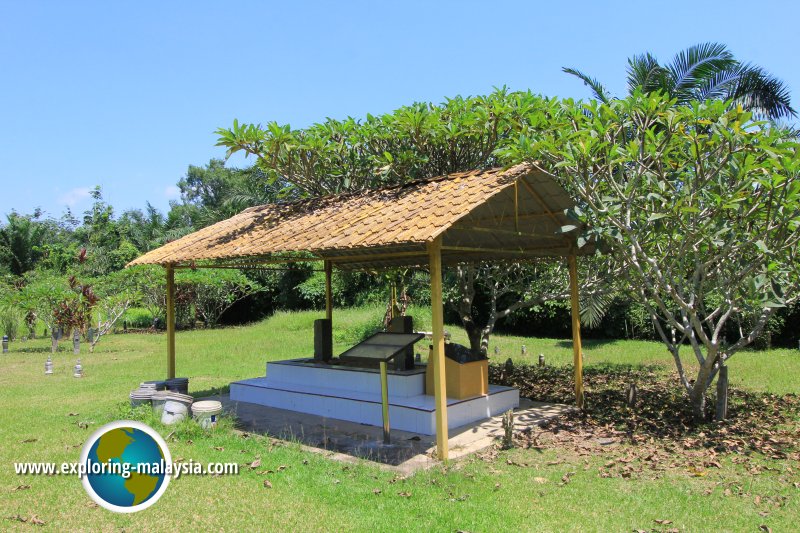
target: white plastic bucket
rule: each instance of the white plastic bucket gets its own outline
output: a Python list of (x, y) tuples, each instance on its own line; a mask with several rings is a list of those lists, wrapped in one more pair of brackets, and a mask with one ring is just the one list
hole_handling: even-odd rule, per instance
[(175, 424), (186, 418), (189, 412), (189, 409), (192, 403), (191, 397), (175, 393), (171, 393), (166, 401), (165, 401), (161, 418), (161, 422), (167, 425)]
[(138, 388), (131, 392), (129, 396), (131, 405), (132, 407), (136, 407), (140, 405), (149, 404), (151, 400), (152, 395), (155, 391), (153, 389), (143, 388)]
[(192, 413), (196, 421), (202, 428), (207, 429), (216, 427), (217, 420), (222, 411), (222, 404), (218, 401), (199, 401), (192, 404)]
[(160, 418), (162, 415), (164, 410), (164, 406), (167, 400), (170, 399), (170, 393), (165, 391), (158, 391), (153, 394), (151, 398), (152, 406), (154, 415)]

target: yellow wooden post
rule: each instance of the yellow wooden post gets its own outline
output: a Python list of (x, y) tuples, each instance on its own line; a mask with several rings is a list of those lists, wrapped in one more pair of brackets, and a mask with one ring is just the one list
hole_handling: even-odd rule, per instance
[(568, 258), (571, 300), (572, 327), (574, 366), (574, 372), (576, 403), (578, 408), (582, 409), (584, 405), (582, 350), (580, 332), (580, 315), (577, 270), (577, 260), (575, 254), (570, 254)]
[(431, 282), (432, 328), (432, 357), (428, 364), (433, 364), (434, 391), (435, 403), (437, 450), (439, 459), (446, 461), (449, 455), (446, 386), (444, 343), (443, 308), (442, 293), (441, 239), (439, 236), (428, 244)]
[(325, 279), (326, 308), (326, 317), (328, 320), (332, 320), (333, 305), (332, 294), (332, 265), (331, 261), (324, 261)]
[(176, 369), (175, 358), (175, 298), (174, 267), (171, 263), (166, 266), (166, 304), (167, 338), (167, 354), (168, 358), (167, 365), (167, 379), (171, 379), (175, 378)]

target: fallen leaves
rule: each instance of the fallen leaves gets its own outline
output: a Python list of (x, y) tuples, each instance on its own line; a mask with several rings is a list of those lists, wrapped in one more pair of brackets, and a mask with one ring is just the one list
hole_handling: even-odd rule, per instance
[(23, 523), (29, 523), (33, 525), (39, 526), (43, 526), (47, 524), (36, 515), (35, 514), (27, 518), (23, 516), (19, 515), (15, 515), (7, 517), (7, 520), (15, 521)]
[[(713, 469), (723, 470), (722, 455), (733, 463), (749, 465), (751, 475), (761, 474), (766, 468), (758, 464), (761, 458), (800, 461), (800, 398), (795, 394), (779, 395), (731, 389), (729, 395), (729, 420), (696, 424), (684, 394), (676, 384), (676, 374), (666, 375), (661, 367), (623, 368), (598, 365), (585, 369), (585, 385), (592, 399), (584, 411), (575, 411), (521, 430), (515, 436), (520, 447), (528, 449), (570, 449), (577, 457), (607, 456), (604, 465), (597, 469), (598, 476), (631, 479), (643, 477), (659, 478), (668, 470), (699, 478), (708, 477)], [(550, 402), (573, 403), (570, 368), (516, 365), (510, 370), (500, 365), (490, 365), (490, 381), (520, 389), (520, 395)], [(625, 389), (631, 383), (636, 383), (638, 390), (637, 406), (632, 410), (625, 402)], [(506, 465), (529, 467), (524, 463), (507, 458)], [(485, 453), (480, 459), (490, 462), (496, 457)], [(707, 407), (709, 421), (713, 410), (713, 402), (709, 401)], [(558, 465), (560, 461), (551, 461), (548, 466)]]
[(25, 485), (21, 484), (16, 487), (11, 489), (11, 492), (17, 492), (30, 489), (32, 487), (29, 485)]
[(273, 486), (271, 482), (269, 480), (265, 479), (264, 481), (263, 479), (263, 486), (266, 488), (270, 488), (270, 490)]

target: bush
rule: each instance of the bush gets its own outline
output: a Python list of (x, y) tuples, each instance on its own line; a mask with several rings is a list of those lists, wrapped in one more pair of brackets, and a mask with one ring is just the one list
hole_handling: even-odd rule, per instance
[(17, 338), (21, 322), (23, 318), (21, 313), (15, 308), (11, 306), (5, 306), (0, 309), (0, 332), (11, 340), (15, 340)]
[(154, 318), (153, 314), (148, 310), (144, 308), (130, 308), (126, 312), (123, 319), (127, 322), (127, 326), (133, 328), (148, 328), (152, 326)]

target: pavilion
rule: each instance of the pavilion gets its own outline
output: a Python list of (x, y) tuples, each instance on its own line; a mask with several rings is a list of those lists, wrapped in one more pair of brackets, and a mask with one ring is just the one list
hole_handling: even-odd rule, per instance
[(323, 261), (326, 278), (326, 318), (333, 319), (331, 279), (333, 269), (371, 271), (395, 267), (427, 267), (430, 272), (432, 316), (432, 354), (436, 439), (439, 458), (448, 458), (448, 433), (442, 288), (442, 266), (481, 261), (521, 261), (545, 256), (566, 258), (569, 264), (576, 402), (579, 408), (583, 403), (582, 365), (578, 299), (577, 256), (588, 251), (577, 246), (580, 225), (566, 215), (575, 202), (550, 174), (530, 163), (511, 167), (469, 171), (382, 188), (249, 208), (237, 215), (169, 243), (134, 260), (129, 265), (158, 264), (165, 268), (167, 281), (167, 332), (168, 378), (175, 378), (175, 335), (174, 270), (185, 268), (256, 268), (299, 261)]

